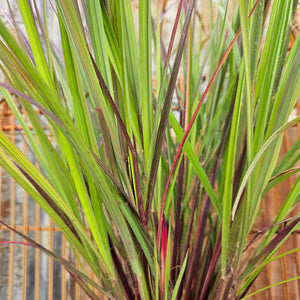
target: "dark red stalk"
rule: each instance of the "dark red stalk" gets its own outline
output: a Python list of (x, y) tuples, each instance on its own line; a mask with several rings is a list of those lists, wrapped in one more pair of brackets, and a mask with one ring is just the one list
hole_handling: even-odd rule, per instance
[(138, 284), (138, 280), (136, 278), (135, 283), (135, 295), (134, 299), (137, 300), (139, 300), (140, 299), (139, 294)]
[(220, 230), (215, 247), (210, 264), (208, 269), (207, 274), (205, 278), (204, 284), (201, 292), (199, 300), (203, 300), (207, 299), (207, 294), (209, 291), (210, 284), (214, 274), (215, 267), (220, 256), (221, 252), (221, 227)]
[(75, 227), (73, 226), (72, 222), (66, 214), (56, 205), (48, 195), (34, 179), (17, 164), (14, 162), (17, 167), (37, 191), (44, 199), (53, 210), (68, 227), (70, 230), (78, 240), (81, 244), (82, 242)]
[(139, 216), (142, 223), (146, 228), (147, 226), (146, 217), (144, 207), (142, 196), (138, 167), (138, 163), (136, 151), (131, 141), (124, 124), (120, 114), (114, 102), (107, 86), (98, 68), (94, 59), (90, 53), (90, 57), (92, 61), (98, 80), (101, 87), (108, 100), (117, 120), (132, 155), (134, 173), (136, 188), (137, 199), (139, 212)]
[(230, 270), (228, 274), (225, 278), (221, 278), (220, 281), (216, 295), (216, 299), (235, 299), (235, 291), (233, 287), (234, 282), (235, 274)]
[(166, 219), (163, 219), (162, 230), (162, 237), (160, 253), (161, 253), (161, 271), (160, 286), (161, 298), (162, 300), (164, 295), (165, 279), (166, 259), (167, 254), (168, 238), (168, 233), (167, 224), (165, 220)]
[[(188, 271), (187, 276), (185, 287), (186, 292), (185, 299), (189, 299), (189, 296), (191, 292), (192, 283), (196, 272), (202, 259), (198, 259), (201, 257), (204, 240), (206, 224), (211, 204), (210, 198), (209, 198), (207, 193), (206, 193), (203, 201), (201, 207), (200, 213), (198, 217), (197, 226), (196, 238), (195, 245), (193, 249), (192, 257), (189, 263)], [(218, 156), (213, 169), (213, 175), (211, 179), (211, 185), (214, 186), (217, 176), (217, 171), (219, 167), (219, 158)], [(222, 152), (222, 146), (220, 152)]]
[[(183, 253), (182, 257), (185, 257), (188, 251), (189, 251), (191, 238), (192, 234), (194, 219), (197, 201), (198, 199), (200, 187), (200, 182), (198, 178), (197, 179), (197, 180), (195, 192), (193, 195), (192, 201), (190, 218), (189, 222), (188, 233), (186, 241), (185, 249)], [(184, 281), (185, 283), (185, 279), (187, 272), (187, 268), (186, 271), (180, 286), (178, 294), (176, 299), (178, 300), (182, 298), (181, 297), (183, 288)]]
[(118, 274), (125, 292), (126, 296), (126, 298), (130, 300), (135, 298), (135, 294), (130, 285), (128, 281), (128, 277), (125, 273), (122, 267), (122, 264), (117, 254), (114, 246), (109, 236), (109, 241), (110, 249), (113, 261), (116, 271)]
[[(221, 59), (221, 60), (211, 78), (201, 98), (194, 113), (188, 126), (185, 132), (174, 159), (170, 172), (167, 182), (164, 194), (162, 201), (159, 221), (158, 228), (158, 243), (159, 245), (161, 230), (161, 225), (164, 208), (165, 203), (169, 187), (173, 173), (176, 168), (178, 163), (185, 143), (188, 137), (192, 127), (200, 110), (202, 104), (214, 80), (218, 74), (220, 70), (228, 56), (241, 33), (241, 30), (239, 30), (235, 37), (226, 50), (224, 54)], [(250, 18), (258, 4), (261, 0), (257, 0), (248, 17)]]
[(185, 298), (183, 299), (190, 299), (190, 294), (192, 293), (192, 289), (191, 289), (193, 281), (195, 277), (195, 274), (201, 261), (201, 257), (203, 245), (204, 242), (206, 222), (211, 202), (207, 194), (206, 194), (204, 199), (202, 205), (198, 220), (197, 232), (196, 233), (197, 238), (196, 243), (193, 249), (192, 256), (187, 269), (187, 276), (185, 282), (184, 291), (185, 289)]

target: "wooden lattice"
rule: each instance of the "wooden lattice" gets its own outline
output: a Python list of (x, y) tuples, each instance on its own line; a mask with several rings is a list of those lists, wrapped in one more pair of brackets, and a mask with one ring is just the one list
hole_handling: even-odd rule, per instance
[[(77, 286), (66, 271), (57, 263), (38, 250), (26, 246), (13, 244), (0, 245), (0, 299), (18, 300), (21, 299), (86, 299), (79, 286)], [(65, 238), (58, 227), (46, 215), (41, 209), (10, 177), (4, 169), (0, 167), (0, 218), (8, 223), (15, 229), (27, 235), (50, 250), (74, 263), (79, 269), (79, 264), (72, 253)], [(2, 98), (0, 106), (0, 128), (24, 153), (33, 159), (33, 156), (30, 151), (21, 127), (17, 122), (7, 103)], [(0, 241), (23, 241), (16, 234), (3, 225), (0, 225)], [(22, 111), (25, 121), (28, 116)]]

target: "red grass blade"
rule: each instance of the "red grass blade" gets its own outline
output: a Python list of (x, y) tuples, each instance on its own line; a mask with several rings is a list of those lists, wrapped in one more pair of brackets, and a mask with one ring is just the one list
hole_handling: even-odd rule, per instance
[[(221, 68), (226, 60), (234, 45), (241, 33), (241, 30), (239, 30), (235, 37), (226, 50), (219, 63), (208, 84), (198, 104), (196, 109), (186, 130), (182, 140), (180, 144), (174, 159), (170, 172), (167, 182), (164, 194), (162, 201), (159, 221), (158, 228), (158, 245), (160, 240), (161, 228), (162, 219), (164, 208), (165, 203), (172, 175), (177, 166), (180, 157), (185, 143), (188, 137), (192, 127), (200, 110), (202, 104), (214, 80), (218, 74)], [(260, 0), (257, 0), (248, 17), (250, 18), (258, 4), (259, 4)]]
[(167, 225), (165, 219), (163, 219), (162, 226), (162, 232), (161, 247), (160, 251), (161, 255), (161, 274), (160, 285), (161, 299), (163, 299), (164, 288), (165, 282), (165, 277), (166, 259), (167, 255), (168, 237), (168, 232)]

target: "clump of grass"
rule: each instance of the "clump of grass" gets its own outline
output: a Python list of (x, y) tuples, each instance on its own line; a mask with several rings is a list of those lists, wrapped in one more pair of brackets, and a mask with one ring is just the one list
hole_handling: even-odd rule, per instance
[[(138, 9), (138, 37), (135, 33), (134, 18), (130, 1), (85, 1), (58, 0), (50, 2), (59, 23), (61, 44), (57, 47), (50, 40), (46, 13), (37, 11), (35, 1), (18, 0), (18, 4), (26, 32), (21, 31), (11, 14), (12, 29), (0, 21), (0, 62), (8, 84), (1, 83), (1, 92), (22, 126), (29, 144), (40, 166), (36, 168), (4, 134), (0, 133), (0, 163), (48, 214), (64, 233), (76, 255), (90, 267), (101, 284), (97, 284), (70, 264), (23, 235), (30, 245), (38, 247), (62, 263), (91, 298), (96, 299), (95, 289), (112, 299), (242, 299), (261, 270), (291, 233), (299, 227), (300, 217), (294, 216), (281, 231), (277, 230), (299, 198), (299, 178), (289, 193), (273, 223), (267, 229), (268, 235), (243, 264), (242, 258), (248, 246), (248, 236), (257, 217), (263, 196), (277, 183), (293, 172), (288, 172), (299, 158), (298, 146), (293, 146), (279, 162), (278, 157), (284, 131), (300, 121), (299, 117), (287, 122), (300, 93), (300, 37), (288, 52), (288, 43), (297, 1), (247, 1), (238, 1), (229, 21), (228, 14), (230, 1), (219, 5), (215, 23), (211, 16), (210, 35), (203, 41), (197, 42), (201, 23), (195, 1), (179, 1), (170, 41), (161, 41), (159, 15), (155, 21), (151, 14), (151, 1), (140, 1)], [(36, 107), (46, 116), (53, 142), (49, 141), (36, 112)], [(32, 131), (22, 118), (12, 96), (16, 96), (29, 117)], [(176, 32), (179, 36), (178, 46), (173, 47)], [(182, 76), (183, 88), (178, 85), (178, 76)], [(151, 83), (154, 76), (158, 79), (156, 87)], [(208, 11), (212, 17), (212, 0)], [(156, 73), (151, 69), (155, 63)]]

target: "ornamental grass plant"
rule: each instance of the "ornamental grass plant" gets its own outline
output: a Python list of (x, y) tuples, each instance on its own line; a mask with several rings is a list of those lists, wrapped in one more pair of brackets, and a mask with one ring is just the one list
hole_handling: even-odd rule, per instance
[[(300, 170), (294, 167), (300, 156), (300, 138), (279, 161), (283, 132), (300, 121), (300, 117), (288, 121), (300, 93), (300, 36), (296, 38), (290, 50), (288, 46), (298, 0), (209, 1), (208, 11), (201, 11), (199, 1), (146, 1), (132, 2), (128, 0), (43, 0), (44, 11), (38, 11), (36, 0), (17, 0), (23, 27), (15, 18), (16, 13), (5, 16), (9, 22), (0, 21), (0, 66), (7, 80), (1, 84), (1, 92), (22, 127), (38, 165), (34, 165), (10, 140), (4, 133), (0, 132), (0, 164), (45, 211), (65, 235), (73, 251), (83, 264), (90, 267), (97, 278), (96, 282), (87, 276), (83, 268), (78, 270), (70, 263), (18, 232), (27, 241), (24, 245), (37, 247), (61, 263), (91, 299), (99, 299), (99, 292), (106, 299), (245, 299), (249, 288), (265, 265), (273, 259), (278, 247), (300, 226), (300, 216), (286, 217), (299, 199), (300, 176), (285, 199), (276, 217), (266, 230), (266, 235), (251, 254), (244, 255), (251, 244), (249, 234), (259, 214), (262, 199), (273, 186)], [(59, 24), (60, 44), (54, 44), (49, 33), (46, 5), (51, 6)], [(171, 4), (176, 8), (169, 40), (162, 39), (164, 19)], [(209, 35), (202, 33), (201, 19), (205, 13), (210, 19)], [(47, 119), (48, 129), (46, 134), (37, 110)], [(25, 122), (19, 110), (19, 104), (26, 112), (30, 122)], [(137, 23), (133, 14), (132, 5), (138, 10)], [(213, 16), (213, 4), (218, 12)]]

